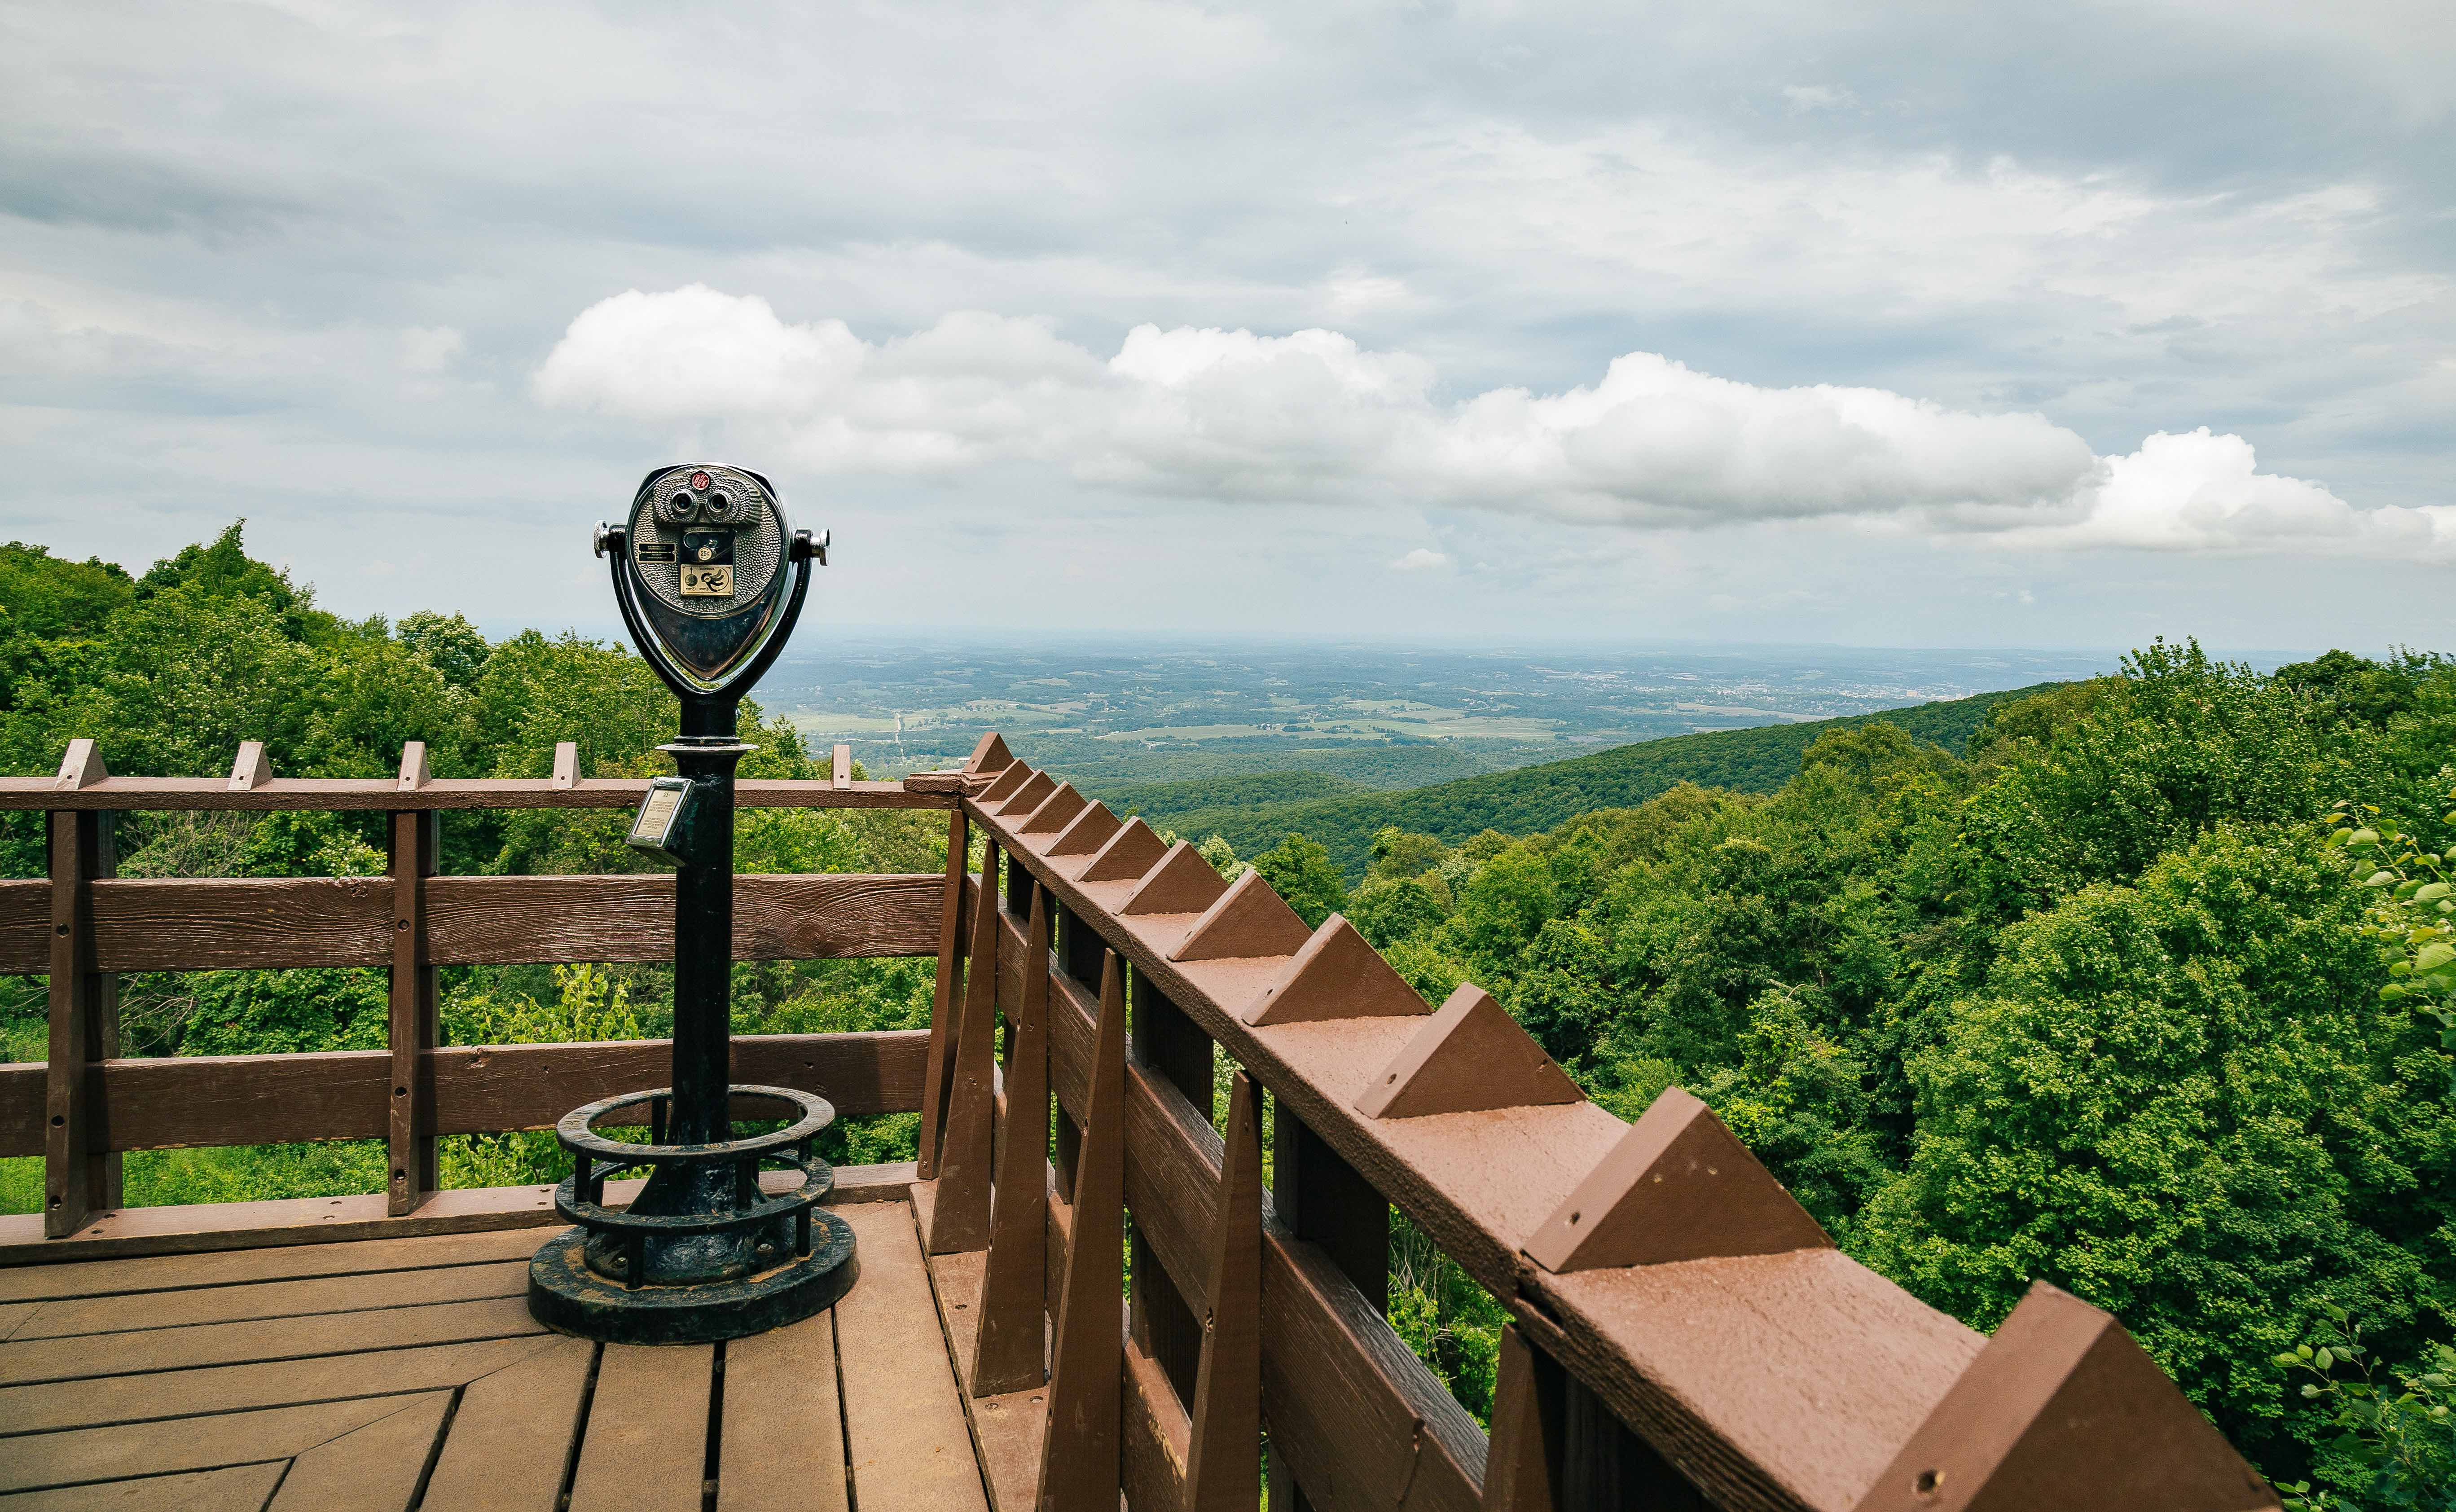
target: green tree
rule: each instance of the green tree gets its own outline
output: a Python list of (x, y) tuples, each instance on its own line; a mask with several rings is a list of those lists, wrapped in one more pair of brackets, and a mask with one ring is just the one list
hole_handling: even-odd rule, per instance
[(1371, 860), (1366, 872), (1366, 880), (1394, 880), (1414, 878), (1438, 867), (1448, 853), (1448, 848), (1433, 836), (1411, 832), (1393, 826), (1385, 826), (1374, 834), (1371, 845)]
[(1300, 834), (1291, 834), (1275, 848), (1256, 857), (1251, 865), (1310, 928), (1319, 928), (1331, 913), (1341, 910), (1347, 900), (1343, 875), (1322, 847)]
[(1401, 941), (1420, 935), (1441, 925), (1448, 915), (1429, 887), (1417, 878), (1370, 877), (1349, 896), (1341, 911), (1373, 945), (1385, 950)]
[(2034, 1279), (2046, 1278), (2114, 1313), (2237, 1440), (2262, 1455), (2288, 1453), (2268, 1358), (2302, 1336), (2334, 1305), (2413, 1330), (2432, 1216), (2415, 1212), (2419, 1172), (2446, 1135), (2443, 1105), (2416, 1118), (2418, 1097), (2397, 1070), (2413, 1047), (2409, 1020), (2377, 1001), (2382, 968), (2358, 933), (2362, 905), (2302, 831), (2222, 827), (2149, 868), (2133, 887), (2097, 883), (2008, 932), (1984, 993), (1953, 1005), (1939, 1045), (1914, 1061), (1919, 1123), (1911, 1166), (1871, 1202), (1854, 1246), (1869, 1262), (1974, 1325), (1992, 1328)]
[(2126, 880), (2222, 821), (2309, 821), (2347, 792), (2385, 801), (2376, 740), (2367, 730), (2333, 729), (2300, 692), (2243, 666), (2213, 662), (2193, 643), (2178, 648), (2160, 642), (2127, 658), (2123, 676), (2079, 717), (2016, 755), (2000, 778), (1975, 795), (1965, 815), (1972, 904), (1986, 923), (2004, 923), (2093, 883)]
[(474, 687), (491, 655), (491, 648), (481, 634), (463, 615), (447, 616), (420, 609), (403, 617), (398, 627), (399, 640), (409, 651), (428, 664), (453, 687), (465, 690)]
[(293, 583), (287, 573), (246, 555), (243, 540), (244, 519), (233, 523), (212, 544), (191, 544), (174, 557), (156, 562), (135, 584), (135, 597), (141, 601), (165, 593), (184, 592), (197, 598), (216, 600), (245, 598), (264, 606), (291, 640), (323, 646), (346, 636), (380, 630), (380, 621), (366, 626), (349, 626), (333, 615), (314, 608), (312, 589)]

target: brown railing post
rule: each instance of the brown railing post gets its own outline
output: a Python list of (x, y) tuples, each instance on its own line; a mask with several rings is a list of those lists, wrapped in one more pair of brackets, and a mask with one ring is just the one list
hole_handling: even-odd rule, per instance
[(1117, 1325), (1122, 1249), (1126, 1011), (1122, 963), (1111, 953), (1104, 970), (1071, 1245), (1057, 1300), (1036, 1506), (1039, 1512), (1107, 1512), (1116, 1506), (1119, 1486), (1123, 1356)]
[[(1133, 1339), (1164, 1371), (1182, 1402), (1191, 1402), (1196, 1394), (1202, 1333), (1200, 1318), (1187, 1298), (1185, 1287), (1169, 1274), (1137, 1226), (1131, 1242), (1131, 1324)], [(1133, 1057), (1137, 1065), (1156, 1073), (1184, 1095), (1206, 1123), (1214, 1114), (1214, 1042), (1138, 971), (1134, 973), (1132, 999), (1134, 1011)]]
[(1034, 888), (1027, 932), (1021, 993), (1009, 1011), (1005, 1078), (1006, 1114), (1000, 1140), (990, 1241), (977, 1317), (972, 1395), (982, 1397), (1040, 1386), (1045, 1379), (1045, 1317), (1047, 1294), (1050, 953), (1046, 889)]
[(1528, 1342), (1514, 1324), (1505, 1324), (1501, 1332), (1494, 1400), (1489, 1427), (1489, 1449), (1482, 1490), (1481, 1512), (1565, 1512), (1562, 1485), (1566, 1418), (1566, 1373), (1559, 1364)]
[(1185, 1512), (1248, 1512), (1256, 1506), (1259, 1488), (1260, 1356), (1261, 1167), (1259, 1088), (1250, 1074), (1240, 1070), (1233, 1076), (1203, 1317), (1203, 1336), (1197, 1389), (1190, 1401)]
[(924, 1086), (917, 1151), (917, 1171), (922, 1179), (936, 1178), (947, 1101), (953, 1069), (952, 1043), (963, 999), (957, 993), (965, 936), (962, 927), (968, 891), (969, 836), (967, 816), (959, 807), (950, 811), (936, 976), (934, 987), (928, 1072)]
[[(394, 909), (389, 991), (389, 1041), (391, 1067), (388, 1128), (390, 1165), (386, 1211), (396, 1216), (413, 1213), (439, 1185), (432, 1076), (427, 1055), (438, 1039), (435, 969), (428, 961), (424, 880), (436, 871), (440, 843), (440, 814), (433, 810), (392, 812), (389, 827), (389, 864)], [(399, 779), (403, 790), (414, 790), (428, 781), (423, 743), (410, 742), (404, 749)]]
[[(119, 1157), (109, 1152), (101, 1116), (98, 1063), (117, 1055), (116, 977), (95, 971), (91, 882), (114, 870), (113, 816), (105, 810), (52, 810), (46, 815), (51, 931), (49, 969), (49, 1033), (46, 1073), (46, 1194), (44, 1231), (47, 1237), (66, 1236), (84, 1225), (96, 1210), (117, 1207), (121, 1200)], [(69, 766), (64, 764), (61, 782), (72, 781)]]
[(997, 848), (986, 844), (980, 891), (975, 903), (962, 1012), (949, 1054), (952, 1066), (927, 1252), (932, 1256), (982, 1250), (989, 1241), (994, 1142), (994, 1089), (999, 940), (1004, 928), (997, 901)]

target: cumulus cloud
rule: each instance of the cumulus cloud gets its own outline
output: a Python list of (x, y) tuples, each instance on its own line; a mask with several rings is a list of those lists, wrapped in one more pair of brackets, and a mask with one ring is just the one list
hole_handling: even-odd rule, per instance
[(1448, 555), (1424, 547), (1418, 547), (1407, 552), (1390, 563), (1392, 570), (1402, 572), (1417, 572), (1436, 570), (1447, 566), (1450, 561)]
[(2210, 552), (2294, 551), (2456, 561), (2456, 505), (2391, 506), (2359, 510), (2317, 482), (2258, 472), (2254, 446), (2237, 435), (2216, 435), (2203, 426), (2187, 434), (2155, 433), (2130, 455), (2107, 458), (2083, 493), (2089, 512), (2069, 525), (2016, 531), (2015, 538), (2047, 544)]
[[(836, 319), (788, 323), (765, 301), (695, 285), (664, 293), (624, 292), (582, 312), (533, 378), (545, 404), (658, 422), (726, 423), (818, 471), (950, 475), (1017, 460), (1060, 468), (1086, 483), (1148, 495), (1263, 501), (1417, 501), (1626, 527), (1689, 527), (1832, 518), (1992, 537), (2022, 545), (2232, 552), (2323, 551), (2456, 558), (2456, 506), (2358, 510), (2317, 483), (2258, 472), (2251, 444), (2231, 434), (2156, 434), (2129, 456), (2098, 457), (2080, 436), (2036, 413), (1975, 414), (1882, 389), (1824, 385), (1769, 388), (1703, 374), (1655, 353), (1619, 357), (1597, 382), (1548, 395), (1511, 387), (1448, 399), (1430, 362), (1317, 328), (1276, 337), (1240, 330), (1136, 326), (1108, 359), (1057, 337), (1049, 322), (968, 311), (911, 335), (870, 342)], [(1447, 560), (1420, 548), (1392, 565), (1418, 571)]]

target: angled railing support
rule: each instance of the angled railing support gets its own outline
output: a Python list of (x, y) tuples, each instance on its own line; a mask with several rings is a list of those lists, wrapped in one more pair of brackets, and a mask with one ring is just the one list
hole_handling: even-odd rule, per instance
[(990, 1241), (978, 1314), (972, 1394), (981, 1398), (1041, 1385), (1045, 1378), (1048, 1217), (1050, 927), (1048, 890), (1034, 888), (1019, 999), (1009, 1009), (1005, 1078), (1006, 1118), (1000, 1141)]
[(1076, 1176), (1071, 1238), (1057, 1313), (1037, 1503), (1038, 1512), (1112, 1512), (1117, 1506), (1123, 1359), (1122, 1321), (1126, 1005), (1122, 964), (1113, 950), (1105, 957), (1089, 1101)]
[(931, 1256), (976, 1251), (988, 1244), (993, 1175), (998, 935), (1002, 927), (995, 889), (995, 848), (985, 844), (980, 889), (973, 899), (973, 928), (964, 988), (964, 1008), (952, 1045), (952, 1077), (947, 1096), (946, 1132), (938, 1153), (938, 1174), (928, 1249)]

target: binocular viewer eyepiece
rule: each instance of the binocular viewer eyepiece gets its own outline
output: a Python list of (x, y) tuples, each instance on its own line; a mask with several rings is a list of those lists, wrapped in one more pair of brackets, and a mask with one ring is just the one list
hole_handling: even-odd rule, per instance
[(738, 700), (774, 660), (799, 614), (812, 563), (826, 564), (829, 536), (792, 529), (775, 487), (757, 472), (718, 464), (681, 464), (654, 470), (642, 481), (624, 525), (599, 524), (593, 544), (598, 557), (611, 557), (617, 602), (645, 658), (684, 701)]

